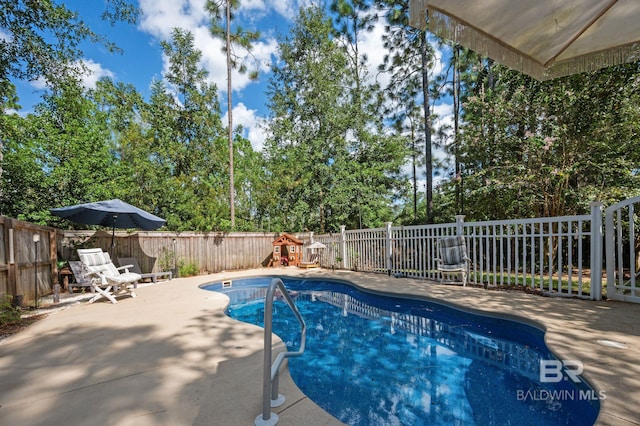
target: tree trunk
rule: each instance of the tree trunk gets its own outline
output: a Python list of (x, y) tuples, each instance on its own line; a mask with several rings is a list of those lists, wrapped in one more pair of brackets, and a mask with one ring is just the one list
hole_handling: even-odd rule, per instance
[(421, 51), (422, 73), (422, 86), (424, 102), (423, 106), (424, 116), (425, 142), (426, 181), (426, 218), (427, 224), (433, 224), (433, 182), (432, 145), (430, 112), (428, 64), (428, 54), (427, 50), (428, 44), (427, 37), (427, 33), (423, 32)]
[(412, 169), (413, 197), (413, 218), (414, 222), (417, 221), (417, 204), (418, 200), (417, 175), (417, 166), (416, 143), (415, 131), (413, 123), (413, 120), (411, 120), (411, 135)]
[(462, 179), (463, 179), (460, 161), (459, 160), (459, 125), (460, 91), (460, 75), (459, 46), (454, 46), (453, 59), (454, 63), (453, 70), (453, 98), (454, 120), (454, 151), (456, 191), (456, 204), (458, 214), (464, 214), (464, 209), (462, 187)]
[(230, 11), (231, 7), (230, 0), (227, 0), (226, 5), (226, 48), (227, 70), (227, 90), (228, 112), (228, 138), (229, 160), (229, 183), (230, 217), (231, 230), (235, 230), (235, 199), (234, 176), (234, 160), (233, 131), (232, 104), (232, 79), (231, 75), (232, 71), (231, 54), (231, 39), (230, 30), (231, 13)]

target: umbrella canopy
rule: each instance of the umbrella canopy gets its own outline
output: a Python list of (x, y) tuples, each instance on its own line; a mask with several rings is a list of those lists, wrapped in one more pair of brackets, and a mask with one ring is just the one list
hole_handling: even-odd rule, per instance
[(78, 223), (82, 224), (107, 226), (113, 229), (111, 246), (113, 249), (114, 243), (115, 228), (138, 228), (144, 230), (153, 230), (163, 226), (167, 221), (143, 210), (117, 199), (112, 200), (102, 201), (51, 209), (50, 210), (53, 215)]
[(606, 67), (640, 60), (640, 1), (635, 0), (410, 0), (410, 24), (417, 28), (426, 29), (428, 20), (428, 30), (436, 34), (540, 80), (545, 80), (580, 72), (592, 71)]
[(311, 249), (325, 249), (326, 247), (327, 246), (322, 243), (318, 242), (315, 242), (311, 244), (306, 248)]

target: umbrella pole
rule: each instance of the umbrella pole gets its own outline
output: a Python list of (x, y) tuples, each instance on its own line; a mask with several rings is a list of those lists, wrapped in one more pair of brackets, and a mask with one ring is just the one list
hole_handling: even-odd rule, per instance
[(117, 215), (114, 215), (113, 217), (112, 236), (110, 252), (110, 254), (112, 257), (114, 253), (115, 241), (115, 229), (117, 217)]

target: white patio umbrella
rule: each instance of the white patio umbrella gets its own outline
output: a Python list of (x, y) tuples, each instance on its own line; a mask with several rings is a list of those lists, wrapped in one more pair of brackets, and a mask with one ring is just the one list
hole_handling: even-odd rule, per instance
[(539, 80), (545, 80), (576, 73), (591, 71), (614, 65), (640, 61), (640, 1), (636, 0), (410, 0), (410, 24), (416, 28), (427, 29), (431, 32), (493, 59), (502, 64), (527, 74)]
[(305, 248), (308, 250), (313, 254), (317, 253), (317, 250), (320, 249), (325, 249), (327, 248), (325, 244), (321, 243), (316, 241), (317, 242), (314, 242)]
[(311, 249), (325, 249), (326, 247), (327, 246), (322, 243), (318, 242), (315, 242), (311, 244), (306, 248)]

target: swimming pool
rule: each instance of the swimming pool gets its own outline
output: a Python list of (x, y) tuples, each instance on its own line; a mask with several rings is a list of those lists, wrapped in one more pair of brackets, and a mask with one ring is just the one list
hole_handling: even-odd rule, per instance
[[(282, 277), (283, 281), (294, 297), (296, 304), (307, 324), (307, 347), (303, 356), (289, 359), (289, 371), (295, 383), (310, 399), (342, 422), (353, 425), (455, 425), (557, 425), (561, 424), (588, 425), (595, 423), (599, 409), (599, 400), (589, 385), (580, 378), (578, 383), (565, 379), (544, 383), (540, 382), (540, 360), (556, 360), (545, 344), (543, 331), (523, 323), (473, 314), (431, 302), (365, 293), (343, 281), (301, 279)], [(231, 300), (226, 313), (233, 318), (263, 326), (265, 292), (273, 277), (233, 279), (230, 289), (219, 283), (207, 285), (204, 289), (224, 292)], [(275, 300), (273, 331), (294, 351), (299, 341), (299, 324), (284, 302)]]

